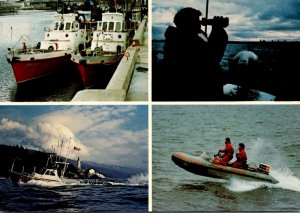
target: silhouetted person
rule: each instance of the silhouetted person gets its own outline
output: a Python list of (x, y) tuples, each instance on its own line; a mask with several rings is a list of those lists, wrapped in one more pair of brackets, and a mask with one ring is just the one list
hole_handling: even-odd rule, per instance
[(223, 93), (223, 86), (221, 72), (219, 68), (219, 63), (223, 56), (228, 39), (227, 34), (222, 26), (218, 24), (221, 18), (215, 16), (216, 24), (213, 24), (210, 36), (207, 38), (205, 34), (201, 29), (201, 25), (200, 16), (202, 15), (200, 11), (192, 8), (185, 8), (176, 13), (174, 20), (176, 27), (169, 26), (165, 33), (164, 58), (161, 65), (158, 70), (153, 72), (153, 100), (164, 101), (193, 101), (218, 100), (222, 99)]

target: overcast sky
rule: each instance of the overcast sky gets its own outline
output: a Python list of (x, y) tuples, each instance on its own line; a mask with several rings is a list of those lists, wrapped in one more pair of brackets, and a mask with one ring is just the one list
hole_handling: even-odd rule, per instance
[[(229, 36), (229, 40), (250, 40), (259, 41), (260, 39), (269, 40), (300, 40), (300, 0), (218, 0), (209, 0), (209, 19), (216, 15), (230, 17), (230, 22), (229, 27), (226, 28)], [(167, 26), (172, 25), (174, 16), (179, 9), (185, 7), (193, 7), (200, 10), (205, 17), (205, 12), (206, 0), (153, 0), (152, 8), (153, 26), (152, 31), (153, 35), (153, 39), (164, 39), (164, 33)]]
[[(66, 141), (63, 145), (63, 154), (75, 160), (79, 155), (83, 161), (92, 161), (105, 164), (124, 166), (146, 169), (148, 164), (147, 158), (148, 150), (148, 110), (147, 106), (127, 106), (122, 106), (0, 106), (0, 144), (15, 145), (20, 145), (37, 150), (42, 150), (51, 151), (52, 146), (56, 148), (59, 140), (63, 139)], [(74, 146), (79, 147), (80, 151), (73, 150)], [(71, 137), (71, 143), (68, 142)]]

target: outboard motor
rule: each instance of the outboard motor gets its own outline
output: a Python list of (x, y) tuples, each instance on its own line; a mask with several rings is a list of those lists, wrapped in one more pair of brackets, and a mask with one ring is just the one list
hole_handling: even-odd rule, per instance
[(270, 166), (266, 164), (260, 163), (259, 164), (259, 165), (257, 169), (257, 171), (258, 171), (265, 174), (269, 174), (270, 170)]

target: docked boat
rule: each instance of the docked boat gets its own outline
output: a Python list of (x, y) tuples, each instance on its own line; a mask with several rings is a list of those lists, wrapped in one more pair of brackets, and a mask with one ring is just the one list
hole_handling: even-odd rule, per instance
[(175, 164), (180, 167), (192, 173), (203, 176), (214, 178), (229, 179), (233, 177), (236, 177), (248, 180), (257, 181), (267, 182), (275, 184), (279, 182), (269, 174), (270, 167), (265, 164), (259, 164), (259, 167), (253, 166), (247, 166), (249, 167), (244, 169), (242, 168), (234, 168), (230, 166), (225, 166), (213, 163), (213, 156), (211, 156), (204, 151), (200, 156), (192, 156), (181, 152), (177, 152), (172, 155), (172, 159)]
[(17, 84), (38, 78), (57, 72), (66, 70), (70, 65), (71, 51), (79, 48), (83, 48), (84, 44), (89, 42), (91, 37), (92, 27), (90, 22), (84, 17), (88, 15), (83, 12), (78, 12), (76, 13), (70, 13), (64, 14), (56, 13), (54, 16), (54, 29), (44, 28), (45, 33), (43, 41), (39, 42), (36, 46), (32, 45), (29, 37), (25, 35), (22, 35), (18, 42), (12, 47), (8, 48), (7, 61), (11, 64)]
[(129, 20), (125, 22), (125, 15), (121, 13), (117, 12), (107, 12), (102, 14), (102, 21), (97, 21), (97, 27), (93, 34), (92, 42), (90, 47), (81, 51), (75, 51), (72, 55), (72, 60), (76, 65), (77, 69), (81, 76), (84, 87), (87, 88), (91, 87), (95, 85), (100, 81), (108, 81), (112, 76), (117, 66), (124, 54), (127, 48), (131, 42), (137, 22), (133, 22)]

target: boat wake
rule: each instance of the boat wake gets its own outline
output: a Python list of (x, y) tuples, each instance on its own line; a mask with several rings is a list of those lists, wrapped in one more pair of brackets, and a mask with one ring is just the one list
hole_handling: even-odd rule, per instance
[(58, 187), (67, 185), (66, 183), (62, 182), (50, 182), (38, 180), (31, 180), (26, 183), (19, 183), (20, 186), (24, 185), (33, 186), (49, 187)]
[(226, 182), (225, 187), (231, 191), (239, 192), (243, 192), (255, 190), (261, 188), (279, 188), (293, 191), (300, 192), (300, 179), (290, 174), (283, 173), (278, 171), (274, 171), (270, 174), (280, 182), (277, 184), (268, 183), (264, 182), (252, 181), (248, 181), (236, 178), (232, 178), (232, 179)]
[(271, 170), (270, 175), (280, 182), (276, 184), (254, 181), (248, 181), (237, 178), (233, 178), (228, 181), (225, 185), (226, 188), (232, 191), (243, 192), (255, 190), (261, 188), (279, 188), (293, 191), (300, 192), (300, 178), (296, 177), (286, 164), (287, 160), (282, 157), (283, 155), (270, 143), (262, 139), (258, 139), (253, 141), (251, 145), (251, 149), (248, 153), (253, 155), (249, 155), (249, 159), (256, 159), (262, 162), (271, 162)]
[(141, 174), (137, 174), (127, 179), (127, 182), (123, 183), (119, 182), (108, 182), (108, 185), (115, 186), (127, 186), (144, 187), (148, 186), (148, 174), (144, 173), (139, 173)]

